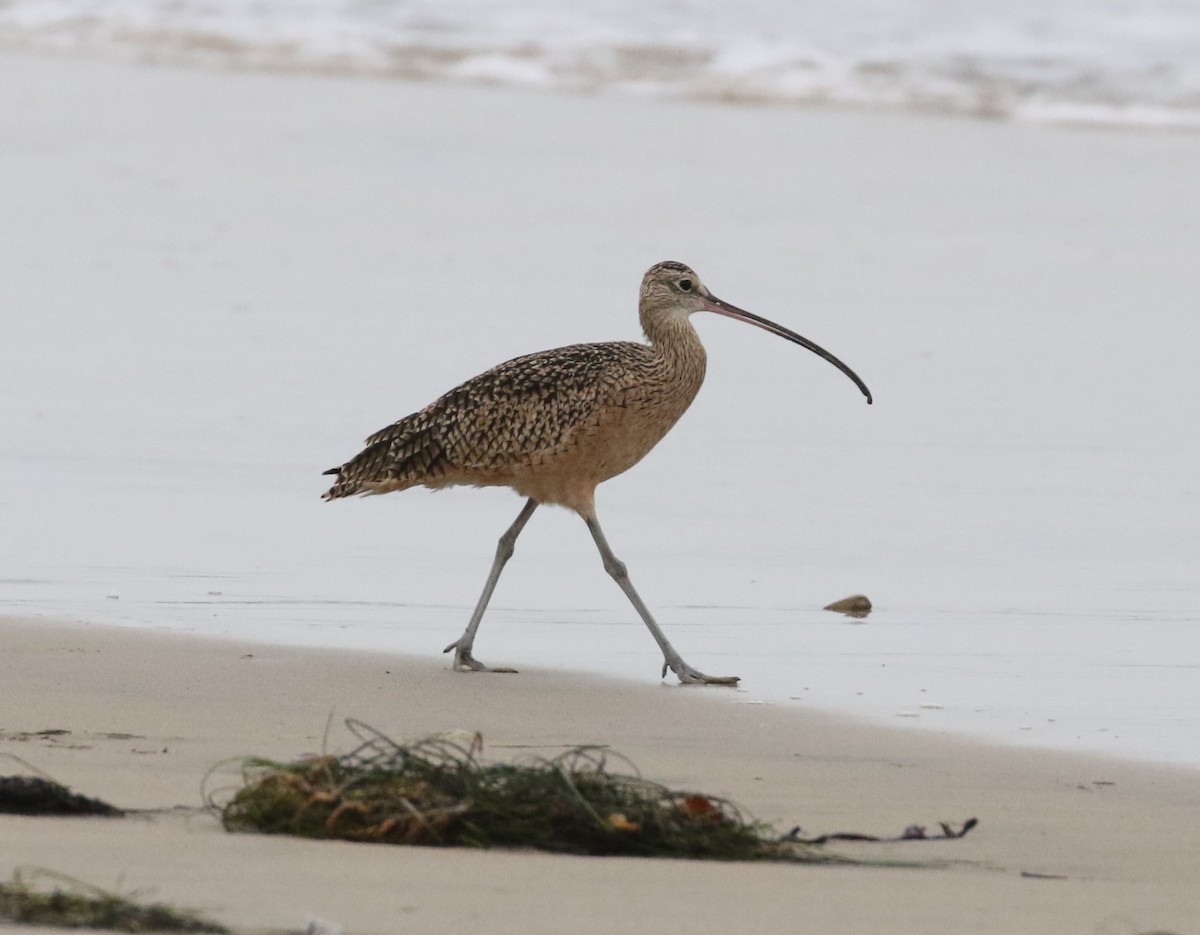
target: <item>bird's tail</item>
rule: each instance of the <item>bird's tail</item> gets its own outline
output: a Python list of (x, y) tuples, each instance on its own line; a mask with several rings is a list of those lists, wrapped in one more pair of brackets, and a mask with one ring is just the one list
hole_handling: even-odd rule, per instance
[(379, 492), (380, 483), (388, 480), (388, 446), (386, 442), (369, 441), (367, 447), (345, 464), (325, 471), (322, 475), (336, 475), (335, 483), (321, 496), (325, 500), (333, 500), (365, 493)]
[(323, 475), (337, 475), (337, 479), (329, 489), (321, 495), (323, 500), (329, 501), (356, 494), (361, 491), (361, 486), (355, 482), (343, 477), (343, 473), (348, 465), (342, 465), (323, 472)]
[(364, 449), (347, 463), (322, 473), (336, 476), (336, 481), (321, 497), (327, 501), (362, 494), (374, 494), (403, 489), (432, 480), (444, 472), (446, 462), (440, 442), (427, 430), (414, 430), (402, 421), (368, 438)]

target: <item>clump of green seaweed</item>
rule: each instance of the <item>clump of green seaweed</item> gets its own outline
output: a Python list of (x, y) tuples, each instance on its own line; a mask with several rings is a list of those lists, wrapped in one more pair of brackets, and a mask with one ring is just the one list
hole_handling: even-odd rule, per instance
[(58, 884), (49, 889), (36, 888), (18, 871), (9, 883), (0, 883), (0, 921), (52, 927), (102, 929), (131, 933), (172, 932), (197, 933), (228, 933), (229, 929), (201, 918), (193, 913), (160, 904), (143, 905), (111, 892), (47, 871), (36, 871), (33, 876), (53, 878)]
[(538, 758), (516, 763), (481, 763), (475, 745), (465, 746), (441, 736), (402, 746), (359, 721), (346, 722), (361, 744), (345, 756), (318, 756), (289, 763), (253, 758), (243, 762), (243, 785), (219, 811), (226, 830), (397, 844), (532, 849), (561, 853), (729, 860), (827, 861), (835, 858), (745, 817), (731, 802), (716, 796), (673, 790), (639, 776), (630, 761), (600, 746), (579, 746), (553, 758)]
[(931, 840), (962, 837), (975, 825), (973, 818), (956, 829), (942, 822), (942, 835), (927, 836), (923, 827), (912, 826), (898, 837), (885, 839), (862, 834), (838, 834), (803, 840), (797, 827), (785, 835), (747, 817), (728, 799), (696, 792), (675, 790), (642, 777), (630, 761), (602, 746), (578, 746), (552, 758), (534, 758), (521, 762), (481, 763), (476, 742), (464, 745), (444, 735), (403, 746), (360, 721), (349, 720), (345, 724), (361, 743), (348, 754), (315, 756), (288, 763), (253, 757), (242, 762), (242, 785), (223, 806), (208, 798), (227, 830), (393, 844), (523, 849), (597, 856), (625, 856), (804, 862), (846, 861), (819, 846), (831, 841)]
[(86, 815), (119, 816), (123, 814), (121, 810), (101, 800), (80, 795), (49, 778), (15, 775), (11, 776), (0, 776), (0, 813), (24, 815)]

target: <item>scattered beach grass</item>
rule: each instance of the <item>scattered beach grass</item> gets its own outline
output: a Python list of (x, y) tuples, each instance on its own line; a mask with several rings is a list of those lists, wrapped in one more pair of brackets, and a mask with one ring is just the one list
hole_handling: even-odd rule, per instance
[(828, 861), (841, 859), (746, 818), (731, 802), (717, 796), (674, 790), (641, 777), (629, 761), (603, 747), (580, 746), (553, 758), (539, 758), (517, 763), (480, 763), (476, 746), (437, 736), (404, 747), (359, 721), (346, 721), (360, 743), (350, 754), (318, 756), (286, 764), (254, 757), (242, 762), (243, 786), (221, 807), (209, 798), (227, 830), (394, 844), (530, 849), (562, 853), (729, 860)]
[(168, 932), (207, 933), (228, 933), (229, 929), (201, 918), (193, 913), (160, 904), (142, 905), (127, 898), (50, 871), (34, 871), (28, 876), (55, 881), (51, 888), (36, 887), (18, 870), (9, 883), (0, 883), (0, 921), (50, 927), (103, 929), (131, 933)]

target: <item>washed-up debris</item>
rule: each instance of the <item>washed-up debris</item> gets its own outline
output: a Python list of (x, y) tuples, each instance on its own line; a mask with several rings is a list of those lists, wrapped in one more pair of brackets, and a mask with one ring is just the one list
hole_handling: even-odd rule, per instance
[(822, 609), (841, 613), (853, 618), (865, 618), (872, 611), (872, 603), (866, 595), (857, 594), (839, 600), (827, 605)]
[(833, 833), (811, 838), (803, 838), (799, 827), (793, 829), (789, 834), (789, 838), (803, 844), (820, 845), (833, 841), (849, 841), (889, 843), (915, 841), (948, 840), (962, 838), (979, 823), (977, 818), (970, 818), (957, 827), (947, 822), (939, 822), (941, 834), (929, 834), (924, 826), (910, 825), (899, 835), (891, 837), (883, 837), (854, 833)]
[(10, 883), (0, 883), (0, 921), (39, 926), (98, 929), (135, 933), (161, 932), (228, 933), (228, 928), (203, 919), (193, 913), (160, 904), (141, 905), (121, 896), (59, 874), (36, 870), (32, 876), (51, 879), (56, 884), (49, 889), (32, 886), (18, 870)]
[(77, 794), (61, 784), (43, 777), (18, 776), (0, 776), (0, 813), (27, 815), (92, 815), (119, 816), (123, 814), (121, 810), (101, 800)]
[[(791, 833), (782, 836), (767, 825), (748, 819), (727, 799), (702, 793), (674, 790), (641, 777), (631, 762), (601, 746), (579, 746), (553, 758), (537, 758), (515, 763), (482, 763), (477, 759), (478, 745), (463, 746), (440, 735), (404, 747), (359, 721), (347, 721), (347, 726), (362, 743), (345, 756), (317, 756), (289, 763), (254, 758), (243, 762), (243, 786), (221, 807), (208, 797), (228, 830), (411, 845), (524, 848), (574, 854), (806, 862), (846, 861)], [(826, 840), (873, 840), (867, 836), (827, 836)]]

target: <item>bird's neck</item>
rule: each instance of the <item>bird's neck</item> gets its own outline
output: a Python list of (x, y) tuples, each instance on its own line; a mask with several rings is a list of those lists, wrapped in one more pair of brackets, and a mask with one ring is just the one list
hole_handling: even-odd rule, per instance
[(644, 324), (644, 330), (654, 352), (670, 370), (682, 376), (693, 378), (698, 389), (706, 368), (706, 353), (697, 332), (685, 316), (646, 320)]

